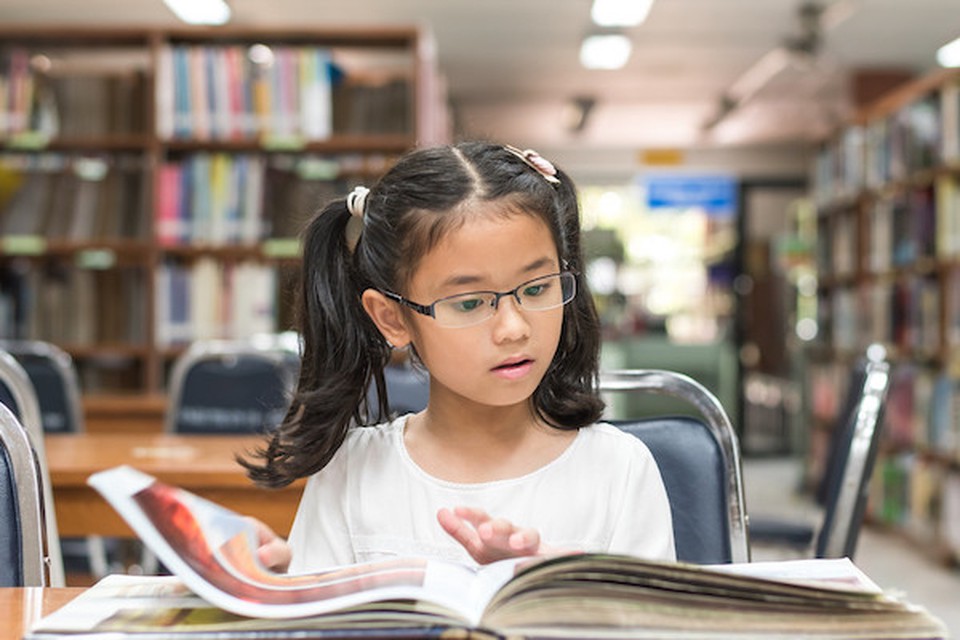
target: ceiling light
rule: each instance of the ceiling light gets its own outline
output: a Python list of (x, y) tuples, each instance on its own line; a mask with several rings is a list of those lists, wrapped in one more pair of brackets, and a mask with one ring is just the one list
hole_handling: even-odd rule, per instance
[(625, 27), (638, 25), (646, 19), (654, 0), (594, 0), (591, 11), (591, 18), (597, 25), (607, 27)]
[(943, 67), (960, 67), (960, 38), (958, 38), (939, 48), (937, 52), (936, 57), (938, 64)]
[(581, 44), (580, 55), (581, 64), (587, 69), (618, 69), (624, 66), (629, 58), (632, 47), (630, 39), (621, 34), (608, 34), (606, 35), (595, 35), (587, 36)]
[(224, 0), (164, 0), (165, 4), (183, 21), (189, 24), (206, 25), (223, 25), (230, 19), (230, 9)]

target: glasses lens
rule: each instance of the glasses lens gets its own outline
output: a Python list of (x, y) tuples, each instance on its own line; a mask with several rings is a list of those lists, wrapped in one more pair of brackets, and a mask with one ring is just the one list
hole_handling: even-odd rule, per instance
[[(439, 300), (433, 304), (434, 318), (439, 325), (450, 328), (466, 327), (481, 323), (495, 314), (498, 294), (491, 292), (471, 292)], [(524, 283), (516, 291), (516, 295), (525, 310), (546, 310), (559, 307), (571, 301), (576, 295), (576, 277), (571, 272), (541, 277)], [(500, 296), (509, 295), (503, 292)]]
[(495, 312), (493, 299), (496, 295), (485, 292), (473, 292), (447, 298), (436, 302), (434, 306), (435, 320), (443, 326), (452, 327), (464, 327), (479, 323), (492, 316)]
[(572, 273), (563, 273), (543, 277), (527, 282), (518, 289), (517, 293), (523, 307), (530, 310), (547, 310), (561, 306), (572, 300), (576, 293), (575, 278)]

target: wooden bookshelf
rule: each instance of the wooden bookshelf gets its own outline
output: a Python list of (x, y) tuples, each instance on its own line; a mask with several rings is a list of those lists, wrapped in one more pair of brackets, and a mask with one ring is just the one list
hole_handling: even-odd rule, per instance
[(821, 329), (810, 374), (814, 394), (829, 399), (841, 392), (840, 382), (856, 356), (872, 342), (883, 343), (892, 357), (891, 383), (883, 426), (885, 440), (871, 485), (869, 519), (907, 534), (939, 557), (960, 559), (960, 265), (960, 71), (940, 71), (908, 83), (865, 109), (845, 129), (823, 144), (813, 169), (813, 195), (818, 207), (818, 298)]
[[(401, 154), (415, 146), (447, 141), (434, 116), (443, 110), (435, 91), (434, 64), (419, 28), (162, 28), (140, 27), (89, 28), (22, 25), (0, 28), (0, 337), (47, 340), (68, 349), (77, 364), (84, 392), (101, 400), (92, 404), (97, 417), (138, 397), (161, 398), (172, 361), (190, 340), (289, 329), (290, 285), (299, 260), (298, 231), (320, 204), (380, 175)], [(248, 300), (234, 293), (242, 281), (244, 290), (264, 293)]]

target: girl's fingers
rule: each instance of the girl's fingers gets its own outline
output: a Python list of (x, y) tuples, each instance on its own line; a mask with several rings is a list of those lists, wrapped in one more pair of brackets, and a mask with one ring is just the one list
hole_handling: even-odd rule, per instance
[(459, 510), (440, 509), (437, 514), (438, 522), (445, 531), (456, 540), (473, 556), (481, 549), (483, 545), (477, 532), (472, 524), (468, 525), (469, 521), (465, 522), (463, 517)]

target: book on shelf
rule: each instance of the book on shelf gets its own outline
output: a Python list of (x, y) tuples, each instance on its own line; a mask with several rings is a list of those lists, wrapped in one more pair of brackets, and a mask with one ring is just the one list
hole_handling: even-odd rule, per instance
[(156, 323), (156, 345), (163, 347), (182, 344), (199, 339), (248, 336), (276, 331), (278, 279), (276, 266), (249, 261), (223, 264), (209, 257), (202, 257), (187, 265), (171, 261), (157, 267), (155, 319)]
[(193, 138), (203, 140), (251, 139), (263, 136), (320, 140), (330, 137), (332, 124), (331, 54), (325, 47), (259, 44), (249, 48), (241, 45), (176, 44), (162, 47), (158, 55), (157, 70), (157, 134), (164, 139)]
[(73, 154), (45, 153), (34, 157), (18, 154), (5, 158), (0, 165), (0, 172), (11, 184), (9, 196), (0, 199), (0, 236), (32, 236), (50, 240), (64, 240), (80, 243), (104, 240), (144, 240), (146, 235), (145, 220), (145, 176), (142, 159), (129, 155), (110, 157), (93, 154)]
[(25, 636), (33, 640), (83, 633), (85, 638), (154, 636), (225, 637), (371, 637), (669, 637), (798, 637), (852, 635), (875, 637), (939, 637), (947, 633), (941, 623), (924, 609), (884, 592), (848, 560), (810, 560), (706, 566), (645, 560), (631, 556), (587, 553), (504, 560), (477, 568), (432, 559), (400, 557), (292, 575), (270, 572), (256, 561), (256, 526), (247, 518), (126, 466), (94, 474), (90, 481), (174, 575), (156, 577), (109, 576), (63, 607), (39, 621)]

